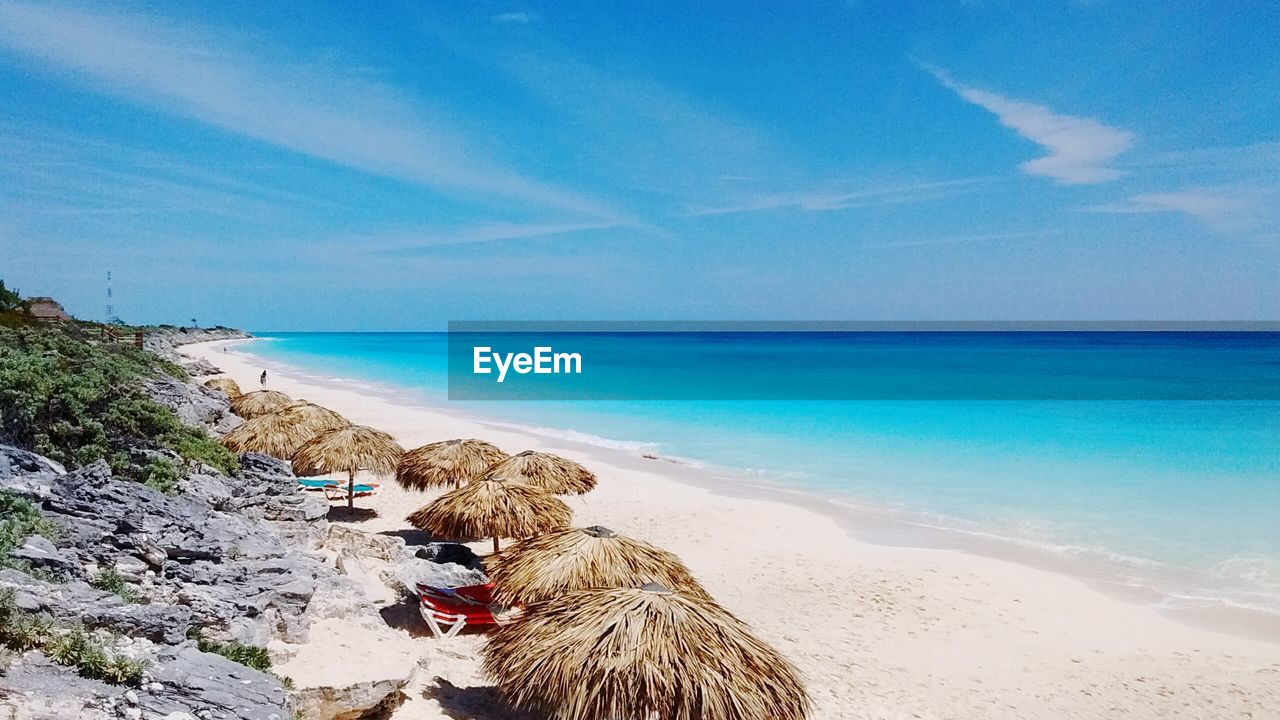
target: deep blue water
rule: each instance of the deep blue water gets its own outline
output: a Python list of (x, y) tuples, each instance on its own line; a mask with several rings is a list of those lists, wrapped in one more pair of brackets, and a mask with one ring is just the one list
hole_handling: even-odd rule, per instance
[[(324, 375), (367, 380), (413, 389), (422, 400), (509, 422), (584, 434), (590, 440), (746, 471), (764, 480), (841, 500), (893, 509), (940, 524), (1014, 538), (1070, 553), (1108, 559), (1138, 575), (1151, 571), (1179, 577), (1177, 592), (1280, 608), (1280, 400), (1280, 336), (1239, 334), (994, 335), (977, 338), (926, 334), (846, 338), (789, 334), (699, 337), (622, 337), (581, 342), (586, 366), (598, 373), (552, 378), (560, 387), (604, 389), (607, 396), (667, 399), (449, 402), (447, 343), (444, 333), (330, 334), (269, 334), (270, 341), (248, 345), (249, 352)], [(813, 389), (845, 383), (843, 397), (886, 397), (878, 400), (823, 400)], [(1034, 399), (956, 400), (956, 385), (979, 390), (961, 397)], [(1120, 398), (1062, 401), (1056, 397)], [(757, 387), (783, 376), (794, 380)]]

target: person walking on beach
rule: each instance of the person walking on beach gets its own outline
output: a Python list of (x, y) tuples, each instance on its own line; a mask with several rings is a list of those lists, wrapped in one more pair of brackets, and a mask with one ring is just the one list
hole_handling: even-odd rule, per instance
[(260, 379), (260, 383), (263, 388), (265, 388), (267, 383), (267, 372), (265, 369), (261, 374)]

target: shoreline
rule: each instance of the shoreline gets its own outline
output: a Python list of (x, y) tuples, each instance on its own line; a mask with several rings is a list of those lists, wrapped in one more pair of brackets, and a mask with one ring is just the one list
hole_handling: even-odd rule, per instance
[[(705, 463), (699, 460), (640, 451), (651, 444), (592, 436), (569, 430), (532, 426), (479, 415), (468, 411), (434, 405), (428, 400), (405, 396), (404, 390), (421, 391), (368, 380), (327, 376), (241, 349), (233, 353), (241, 358), (251, 359), (266, 370), (322, 387), (373, 394), (389, 402), (451, 416), (486, 427), (495, 432), (513, 432), (545, 445), (599, 456), (598, 461), (641, 471), (653, 469), (646, 463), (665, 463), (663, 469), (675, 480), (730, 498), (757, 499), (786, 503), (837, 521), (856, 541), (886, 547), (960, 552), (1067, 576), (1113, 598), (1151, 609), (1176, 621), (1202, 629), (1280, 645), (1280, 610), (1248, 605), (1222, 597), (1200, 597), (1159, 589), (1153, 571), (1139, 580), (1125, 573), (1141, 573), (1097, 548), (1082, 548), (1077, 556), (1022, 538), (928, 521), (924, 516), (912, 517), (910, 512), (863, 503), (824, 498), (814, 492), (763, 480), (742, 470)], [(230, 348), (270, 338), (249, 338), (217, 343)], [(186, 347), (206, 347), (216, 343), (211, 340)]]
[[(710, 593), (802, 669), (815, 702), (814, 718), (1183, 717), (1259, 717), (1280, 704), (1280, 669), (1275, 644), (1259, 638), (1259, 628), (1251, 627), (1247, 637), (1178, 620), (1152, 606), (1121, 597), (1064, 573), (963, 550), (878, 544), (861, 539), (836, 517), (790, 498), (761, 497), (759, 490), (716, 479), (715, 472), (496, 426), (446, 410), (406, 403), (404, 397), (382, 397), (365, 382), (323, 382), (244, 352), (221, 353), (219, 343), (186, 346), (181, 351), (210, 361), (249, 390), (264, 366), (271, 372), (268, 387), (333, 408), (353, 420), (390, 431), (406, 448), (449, 437), (483, 437), (510, 451), (537, 449), (561, 453), (587, 465), (601, 477), (598, 489), (572, 501), (575, 525), (602, 524), (668, 549), (682, 558)], [(456, 688), (488, 688), (478, 662), (481, 634), (438, 641), (411, 630), (384, 631), (364, 638), (355, 628), (334, 626), (324, 640), (327, 655), (335, 642), (350, 653), (334, 669), (291, 661), (282, 669), (303, 687), (325, 683), (325, 674), (396, 652), (423, 658), (432, 674)], [(439, 493), (408, 493), (389, 481), (380, 494), (361, 502), (376, 513), (349, 523), (363, 531), (396, 535), (405, 531), (404, 516)], [(459, 718), (442, 707), (431, 681), (424, 680), (393, 718)], [(296, 657), (315, 659), (325, 648), (304, 649)]]

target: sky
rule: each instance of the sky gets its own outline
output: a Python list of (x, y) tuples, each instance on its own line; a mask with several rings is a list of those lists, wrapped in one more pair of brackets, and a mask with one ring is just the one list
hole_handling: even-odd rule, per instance
[(629, 319), (896, 320), (1277, 320), (1280, 312), (1280, 5), (1273, 2), (1144, 2), (999, 0), (625, 3), (600, 0), (343, 3), (0, 2), (0, 278), (26, 295), (54, 295), (79, 317), (104, 320), (110, 270), (115, 314), (127, 322), (219, 323), (257, 330), (437, 330), (451, 320)]

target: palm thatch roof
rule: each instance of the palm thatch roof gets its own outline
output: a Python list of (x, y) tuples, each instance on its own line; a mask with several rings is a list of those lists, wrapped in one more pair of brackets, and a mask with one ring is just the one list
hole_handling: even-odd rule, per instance
[(701, 600), (712, 600), (676, 555), (645, 542), (619, 535), (604, 527), (595, 526), (558, 531), (521, 541), (486, 559), (485, 570), (495, 586), (494, 599), (505, 606), (526, 605), (545, 601), (571, 591), (598, 588), (627, 588), (655, 582)]
[(367, 426), (351, 425), (319, 434), (299, 447), (292, 457), (293, 471), (300, 476), (311, 476), (339, 472), (355, 473), (364, 469), (379, 475), (392, 474), (404, 451), (388, 433)]
[(298, 422), (292, 418), (280, 412), (274, 412), (248, 419), (222, 437), (221, 442), (229, 449), (236, 453), (255, 452), (263, 453), (287, 460), (291, 458), (299, 447), (319, 434), (320, 430), (307, 424)]
[(229, 399), (234, 399), (243, 394), (237, 382), (233, 379), (226, 377), (220, 377), (207, 380), (202, 384), (206, 387), (223, 391), (227, 395)]
[(408, 516), (407, 521), (417, 528), (436, 536), (461, 541), (472, 541), (493, 537), (496, 552), (499, 538), (522, 538), (564, 528), (572, 519), (572, 509), (562, 501), (543, 490), (517, 481), (486, 477), (446, 493)]
[(662, 720), (802, 720), (810, 712), (810, 703), (797, 669), (774, 649), (752, 635), (744, 624), (717, 604), (675, 593), (657, 584), (637, 588), (576, 591), (529, 607), (522, 619), (493, 631), (484, 649), (484, 667), (515, 709), (552, 720), (579, 720), (583, 718), (658, 718)]
[(554, 454), (532, 451), (525, 451), (495, 463), (487, 472), (486, 475), (524, 482), (558, 495), (577, 495), (584, 494), (595, 488), (597, 481), (595, 474), (576, 462)]
[(337, 412), (319, 405), (305, 401), (298, 401), (285, 406), (276, 412), (297, 423), (305, 425), (313, 429), (318, 433), (343, 428), (351, 425), (350, 421)]
[(432, 443), (409, 451), (402, 458), (396, 472), (396, 479), (405, 489), (422, 490), (434, 487), (460, 486), (479, 476), (493, 464), (507, 457), (506, 453), (490, 442), (474, 439), (455, 439)]
[(292, 399), (283, 393), (269, 390), (259, 390), (239, 395), (231, 400), (231, 408), (234, 413), (245, 419), (249, 419), (275, 411), (291, 403)]

